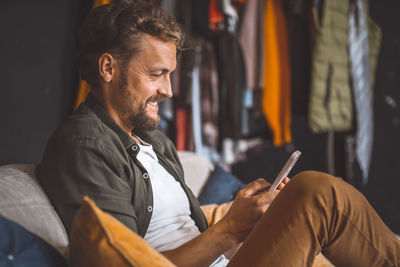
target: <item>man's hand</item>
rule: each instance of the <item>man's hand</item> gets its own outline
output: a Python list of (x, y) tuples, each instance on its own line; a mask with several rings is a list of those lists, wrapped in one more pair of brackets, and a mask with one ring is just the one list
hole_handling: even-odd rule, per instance
[(264, 179), (260, 178), (250, 183), (243, 189), (238, 192), (229, 211), (223, 219), (221, 219), (221, 223), (226, 225), (226, 229), (232, 236), (237, 243), (240, 243), (246, 237), (253, 227), (258, 221), (262, 214), (267, 210), (269, 206), (280, 191), (290, 180), (286, 177), (278, 187), (278, 190), (269, 192), (268, 188), (272, 185)]
[[(167, 251), (161, 253), (178, 266), (189, 266), (193, 267), (202, 266), (209, 266), (218, 256), (227, 251), (234, 251), (237, 246), (248, 234), (264, 212), (265, 212), (275, 197), (279, 192), (279, 190), (268, 192), (267, 190), (271, 185), (261, 178), (249, 184), (243, 189), (239, 191), (228, 213), (217, 223), (209, 228), (204, 232), (190, 241), (175, 249)], [(286, 177), (284, 181), (278, 188), (281, 189), (289, 181)]]

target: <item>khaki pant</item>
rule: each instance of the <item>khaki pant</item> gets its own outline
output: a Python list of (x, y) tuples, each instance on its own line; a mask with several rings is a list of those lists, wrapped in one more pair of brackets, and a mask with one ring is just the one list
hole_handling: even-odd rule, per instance
[(311, 266), (316, 255), (321, 252), (336, 266), (358, 266), (362, 267), (377, 266), (400, 266), (400, 242), (387, 226), (382, 221), (362, 194), (350, 185), (342, 180), (324, 173), (308, 171), (296, 175), (277, 197), (246, 239), (241, 247), (233, 257), (228, 266), (236, 266), (240, 267), (249, 266), (267, 266), (271, 267), (302, 266)]

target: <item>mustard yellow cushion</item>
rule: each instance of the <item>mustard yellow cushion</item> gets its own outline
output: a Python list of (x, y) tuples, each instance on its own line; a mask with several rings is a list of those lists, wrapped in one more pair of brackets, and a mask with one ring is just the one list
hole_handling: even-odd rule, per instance
[(231, 202), (224, 203), (219, 205), (215, 204), (202, 205), (201, 208), (207, 220), (208, 224), (209, 227), (215, 224), (226, 215), (232, 204), (232, 200)]
[(152, 247), (141, 237), (132, 231), (113, 217), (99, 209), (91, 199), (85, 197), (81, 207), (74, 220), (70, 235), (70, 262), (71, 266), (82, 266), (111, 267), (116, 266), (121, 267), (125, 266), (146, 267), (165, 267), (176, 266)]

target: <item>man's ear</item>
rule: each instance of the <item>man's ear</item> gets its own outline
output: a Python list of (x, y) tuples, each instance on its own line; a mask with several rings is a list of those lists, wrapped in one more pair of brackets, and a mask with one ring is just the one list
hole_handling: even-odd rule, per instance
[(99, 65), (99, 73), (105, 83), (110, 83), (114, 77), (115, 73), (116, 61), (114, 57), (111, 54), (107, 53), (103, 53), (100, 57), (98, 61)]

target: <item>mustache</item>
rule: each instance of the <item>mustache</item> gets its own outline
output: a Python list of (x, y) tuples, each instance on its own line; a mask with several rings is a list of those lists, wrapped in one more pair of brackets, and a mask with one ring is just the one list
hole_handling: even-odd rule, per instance
[(146, 103), (151, 102), (162, 102), (166, 100), (167, 98), (166, 96), (160, 95), (156, 95), (149, 97), (146, 102)]

